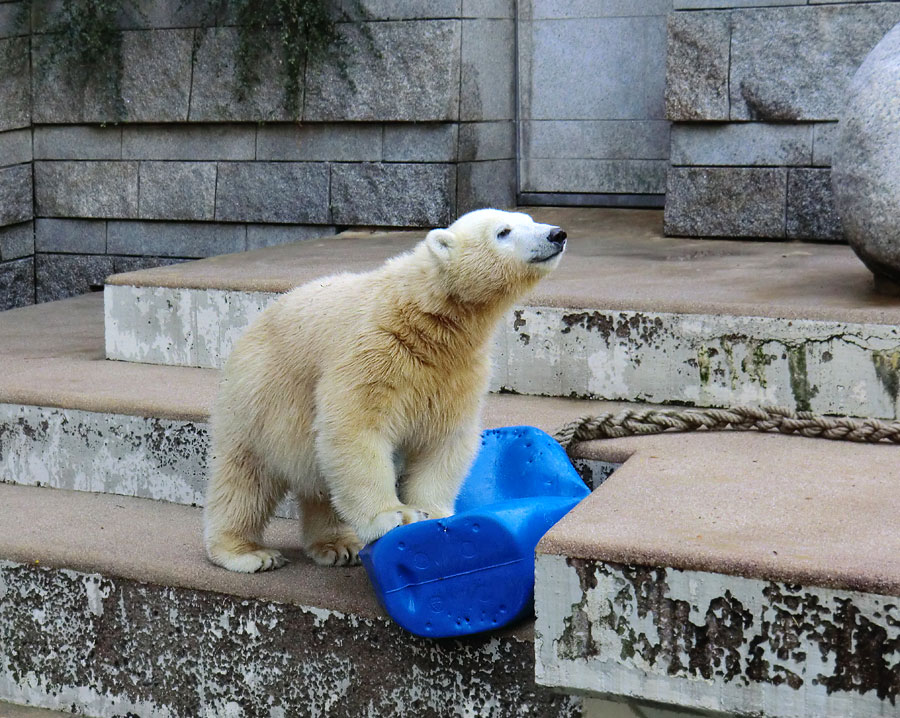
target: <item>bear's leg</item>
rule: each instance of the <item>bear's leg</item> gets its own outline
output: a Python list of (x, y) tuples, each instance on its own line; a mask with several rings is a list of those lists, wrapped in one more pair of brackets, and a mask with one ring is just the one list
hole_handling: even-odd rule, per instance
[(359, 563), (358, 554), (363, 545), (351, 527), (340, 520), (327, 499), (313, 499), (301, 496), (298, 500), (302, 518), (303, 546), (307, 555), (320, 565), (332, 566), (355, 565)]
[(204, 536), (208, 557), (213, 563), (235, 572), (250, 573), (279, 568), (288, 562), (279, 551), (261, 545), (263, 531), (285, 490), (282, 483), (266, 475), (253, 455), (247, 450), (234, 448), (214, 453), (215, 459), (207, 491), (206, 506), (204, 512)]
[(393, 461), (393, 448), (387, 440), (376, 432), (351, 426), (345, 427), (337, 423), (324, 420), (317, 438), (317, 457), (320, 469), (327, 482), (333, 505), (339, 517), (350, 525), (364, 544), (374, 541), (393, 528), (429, 518), (425, 511), (401, 503), (396, 492), (396, 476)]
[(455, 436), (440, 442), (436, 442), (407, 457), (407, 477), (401, 490), (404, 500), (408, 503), (422, 508), (432, 518), (439, 518), (453, 514), (456, 497), (475, 456), (480, 436), (479, 430), (475, 427), (458, 431)]

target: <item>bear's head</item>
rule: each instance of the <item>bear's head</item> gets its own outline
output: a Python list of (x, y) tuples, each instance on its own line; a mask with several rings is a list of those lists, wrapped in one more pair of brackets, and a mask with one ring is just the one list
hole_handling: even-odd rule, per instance
[(459, 301), (478, 304), (517, 297), (531, 288), (537, 281), (555, 268), (559, 263), (566, 244), (566, 233), (559, 227), (535, 222), (528, 214), (490, 209), (481, 209), (463, 215), (447, 228), (430, 230), (424, 242), (449, 294)]

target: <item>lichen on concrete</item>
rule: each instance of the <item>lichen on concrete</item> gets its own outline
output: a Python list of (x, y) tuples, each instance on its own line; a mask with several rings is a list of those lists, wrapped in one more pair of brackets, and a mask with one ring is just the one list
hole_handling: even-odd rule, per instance
[(764, 317), (608, 311), (578, 311), (544, 307), (526, 307), (515, 310), (515, 324), (528, 327), (529, 343), (515, 341), (510, 317), (497, 344), (504, 350), (492, 388), (527, 394), (706, 406), (777, 405), (826, 414), (896, 418), (898, 399), (891, 383), (890, 356), (900, 356), (900, 330), (894, 326), (811, 320), (788, 320)]
[(209, 444), (208, 429), (205, 423), (25, 405), (0, 404), (0, 480), (13, 483), (88, 491), (99, 491), (192, 504), (201, 502), (206, 478), (206, 467)]
[(537, 675), (540, 683), (566, 690), (578, 690), (674, 704), (690, 708), (789, 718), (830, 715), (857, 718), (896, 715), (900, 702), (900, 598), (659, 567), (633, 566), (539, 554), (536, 573)]
[[(0, 404), (0, 482), (124, 495), (198, 506), (203, 504), (208, 471), (209, 447), (208, 423), (27, 405)], [(276, 516), (295, 518), (299, 515), (293, 499), (285, 499), (276, 510)]]
[[(535, 395), (716, 406), (775, 404), (820, 413), (896, 419), (899, 399), (891, 384), (888, 357), (900, 354), (900, 329), (896, 326), (817, 320), (792, 320), (768, 317), (521, 306), (512, 309), (495, 336), (495, 370), (491, 390)], [(220, 368), (243, 329), (278, 295), (253, 292), (110, 286), (106, 298), (106, 344), (108, 356), (122, 360)]]
[(251, 718), (277, 716), (482, 716), (499, 718), (516, 716), (579, 717), (580, 701), (534, 685), (532, 642), (504, 633), (461, 640), (433, 641), (408, 635), (389, 620), (365, 618), (314, 607), (295, 606), (187, 589), (165, 587), (77, 572), (0, 562), (0, 647), (0, 699), (106, 718), (129, 715), (166, 718)]

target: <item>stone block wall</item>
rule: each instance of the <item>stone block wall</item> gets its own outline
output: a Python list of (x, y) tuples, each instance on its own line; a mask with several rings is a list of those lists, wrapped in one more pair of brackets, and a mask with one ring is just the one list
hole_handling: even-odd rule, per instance
[(5, 101), (0, 102), (0, 310), (31, 304), (35, 297), (32, 186), (31, 98), (28, 23), (24, 5), (20, 2), (0, 2), (0, 95)]
[(478, 206), (515, 206), (514, 5), (513, 0), (365, 0), (360, 3), (329, 0), (355, 14), (338, 26), (347, 41), (345, 73), (334, 62), (304, 67), (298, 114), (292, 115), (284, 105), (278, 53), (264, 54), (257, 69), (263, 81), (241, 100), (234, 85), (238, 31), (234, 26), (202, 27), (203, 2), (152, 0), (123, 18), (121, 108), (92, 77), (87, 80), (67, 62), (48, 62), (54, 37), (48, 31), (56, 8), (51, 0), (35, 0), (17, 38), (0, 39), (0, 52), (14, 53), (19, 65), (4, 62), (0, 80), (0, 130), (18, 130), (30, 153), (23, 161), (0, 135), (0, 207), (11, 207), (6, 195), (22, 198), (22, 212), (0, 217), (0, 225), (26, 222), (34, 229), (27, 259), (7, 254), (4, 242), (1, 271), (31, 275), (32, 296), (41, 302), (99, 288), (110, 273), (330, 234), (350, 226), (429, 227), (448, 223), (458, 214)]
[(666, 22), (673, 0), (519, 0), (520, 190), (523, 204), (585, 204), (605, 206), (662, 206), (668, 165), (669, 127), (664, 110)]
[(842, 229), (834, 205), (830, 180), (832, 149), (846, 85), (868, 52), (895, 23), (900, 22), (900, 4), (894, 0), (851, 2), (824, 0), (676, 0), (669, 20), (665, 102), (667, 117), (673, 122), (665, 210), (665, 230), (669, 235), (824, 240), (842, 240)]

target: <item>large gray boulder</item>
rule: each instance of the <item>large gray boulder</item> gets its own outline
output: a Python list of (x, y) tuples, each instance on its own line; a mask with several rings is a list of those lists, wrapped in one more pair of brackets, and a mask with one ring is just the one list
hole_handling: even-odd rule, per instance
[(869, 54), (854, 76), (848, 89), (846, 106), (839, 128), (839, 135), (833, 166), (832, 181), (838, 209), (847, 239), (858, 256), (876, 276), (900, 282), (900, 23), (897, 23)]

